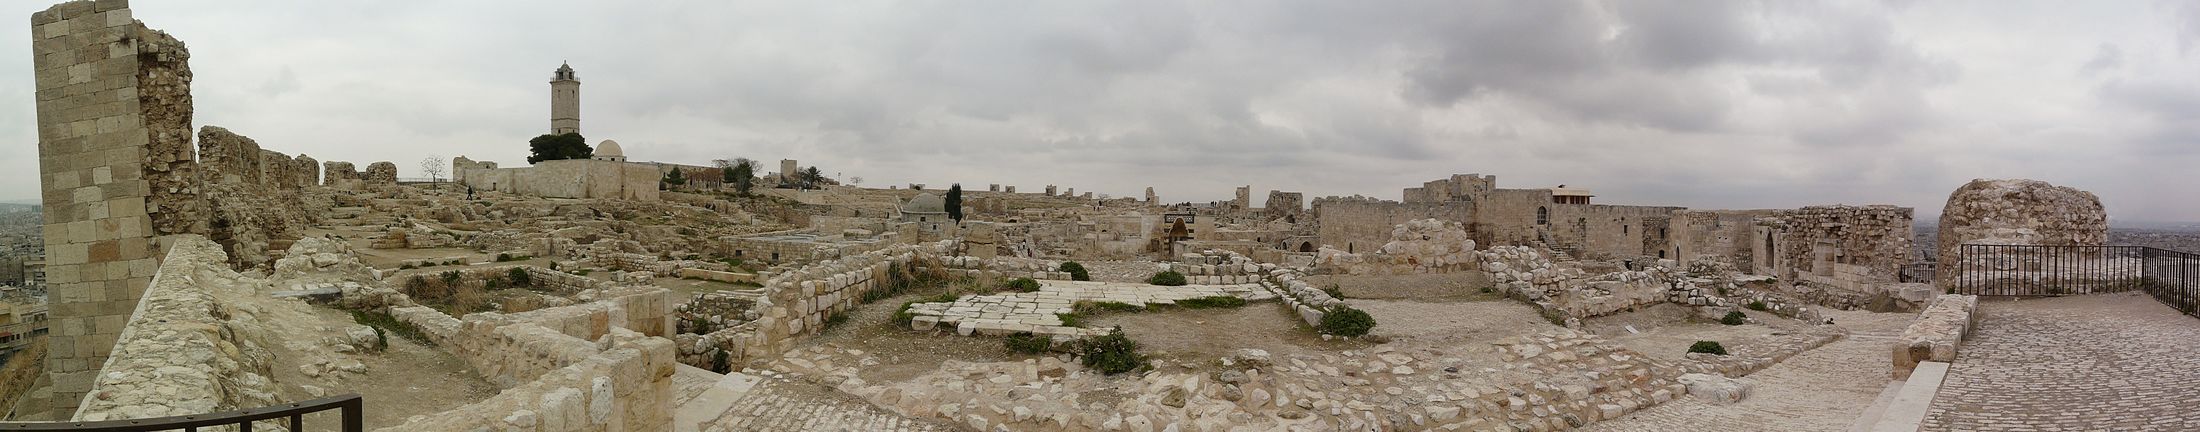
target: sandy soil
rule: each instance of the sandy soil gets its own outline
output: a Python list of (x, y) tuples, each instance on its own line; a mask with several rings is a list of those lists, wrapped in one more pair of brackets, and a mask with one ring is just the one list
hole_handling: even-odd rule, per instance
[[(1690, 309), (1686, 306), (1664, 303), (1635, 311), (1584, 320), (1582, 329), (1616, 341), (1629, 348), (1654, 358), (1671, 361), (1683, 360), (1689, 346), (1698, 341), (1715, 341), (1730, 347), (1755, 337), (1801, 329), (1802, 323), (1765, 312), (1742, 310), (1753, 322), (1741, 325), (1730, 326), (1707, 320), (1693, 319)], [(1626, 329), (1630, 326), (1636, 331), (1631, 332)]]
[(1432, 301), (1428, 300), (1401, 300), (1347, 299), (1349, 304), (1369, 313), (1378, 322), (1370, 334), (1398, 339), (1408, 339), (1429, 343), (1463, 343), (1471, 341), (1486, 341), (1509, 336), (1539, 332), (1557, 328), (1535, 312), (1534, 308), (1514, 301), (1497, 299)]

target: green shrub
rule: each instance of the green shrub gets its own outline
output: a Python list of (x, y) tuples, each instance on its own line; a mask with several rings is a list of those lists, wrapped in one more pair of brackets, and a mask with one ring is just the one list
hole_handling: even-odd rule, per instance
[(399, 268), (402, 270), (408, 270), (416, 268), (415, 266), (410, 263), (402, 263)]
[(821, 332), (835, 328), (849, 320), (848, 312), (831, 314), (825, 319), (819, 331)]
[(495, 262), (508, 262), (514, 259), (509, 253), (499, 253), (495, 258)]
[(1115, 327), (1107, 335), (1087, 338), (1077, 342), (1076, 351), (1080, 356), (1082, 365), (1111, 375), (1137, 370), (1147, 367), (1146, 358), (1137, 352), (1138, 344), (1127, 337), (1120, 327)]
[(1008, 282), (1004, 288), (1019, 292), (1036, 292), (1040, 290), (1042, 285), (1038, 281), (1031, 278), (1018, 278)]
[(1071, 327), (1082, 327), (1081, 316), (1075, 313), (1057, 313), (1056, 315), (1062, 326)]
[(1760, 301), (1752, 301), (1745, 306), (1747, 309), (1760, 311), (1764, 311), (1768, 310), (1768, 306), (1764, 302)]
[(1163, 286), (1182, 286), (1187, 284), (1186, 278), (1183, 274), (1172, 271), (1164, 271), (1154, 275), (1147, 280), (1148, 284)]
[(513, 267), (508, 270), (506, 277), (514, 287), (533, 287), (533, 283), (531, 274), (523, 268), (519, 267)]
[(1721, 324), (1732, 326), (1745, 324), (1747, 321), (1747, 316), (1743, 313), (1739, 311), (1731, 311), (1719, 320)]
[(397, 319), (393, 316), (379, 311), (371, 311), (353, 310), (349, 312), (357, 323), (376, 329), (379, 343), (386, 347), (387, 339), (382, 333), (386, 331), (427, 346), (435, 346), (434, 342), (427, 336), (425, 332), (414, 324)]
[(1175, 303), (1179, 306), (1193, 309), (1216, 308), (1232, 308), (1241, 307), (1247, 304), (1245, 300), (1235, 296), (1224, 295), (1220, 296), (1212, 296), (1180, 300)]
[(1058, 266), (1058, 271), (1062, 272), (1069, 273), (1073, 281), (1091, 281), (1089, 273), (1086, 268), (1079, 263), (1074, 261), (1064, 261)]
[(713, 372), (724, 374), (731, 372), (731, 364), (729, 354), (723, 349), (714, 350), (711, 364)]
[(1347, 337), (1356, 337), (1366, 335), (1376, 324), (1373, 318), (1365, 312), (1348, 306), (1335, 306), (1325, 312), (1317, 328), (1321, 333)]
[(1717, 355), (1727, 355), (1727, 352), (1719, 342), (1713, 341), (1697, 341), (1688, 348), (1688, 353), (1707, 353)]
[(1332, 298), (1343, 299), (1344, 297), (1341, 291), (1341, 286), (1333, 284), (1326, 287), (1321, 288), (1321, 291)]
[(446, 271), (439, 275), (441, 279), (446, 285), (450, 285), (454, 287), (461, 281), (463, 274), (457, 271)]
[(1052, 339), (1050, 335), (1038, 335), (1028, 332), (1019, 332), (1009, 335), (1005, 340), (1005, 345), (1010, 351), (1022, 354), (1043, 354), (1052, 350)]

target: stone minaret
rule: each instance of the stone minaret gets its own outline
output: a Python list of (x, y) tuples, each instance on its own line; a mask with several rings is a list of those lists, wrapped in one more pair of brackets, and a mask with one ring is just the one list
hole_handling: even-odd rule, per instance
[(550, 83), (552, 88), (551, 121), (551, 134), (579, 133), (579, 82), (572, 68), (565, 63), (554, 71), (553, 79)]

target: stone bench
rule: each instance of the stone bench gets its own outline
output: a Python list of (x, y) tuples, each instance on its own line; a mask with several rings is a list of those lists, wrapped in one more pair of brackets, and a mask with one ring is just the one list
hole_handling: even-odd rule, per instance
[(1957, 348), (1972, 326), (1978, 299), (1973, 295), (1946, 294), (1934, 298), (1903, 333), (1892, 347), (1892, 378), (1896, 380), (1906, 380), (1918, 364), (1925, 361), (1952, 362), (1956, 359)]

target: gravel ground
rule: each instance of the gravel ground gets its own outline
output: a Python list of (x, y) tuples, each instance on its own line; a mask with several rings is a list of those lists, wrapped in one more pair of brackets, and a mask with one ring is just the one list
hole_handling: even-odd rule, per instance
[[(1609, 421), (1590, 424), (1586, 431), (1845, 431), (1876, 399), (1889, 382), (1888, 346), (1916, 314), (1851, 311), (1827, 311), (1837, 324), (1850, 331), (1850, 336), (1794, 357), (1745, 378), (1757, 384), (1743, 401), (1730, 405), (1716, 405), (1686, 396)], [(1666, 328), (1657, 332), (1681, 331), (1677, 334), (1703, 334), (1701, 330), (1689, 330), (1702, 324), (1683, 324), (1680, 329)], [(1645, 352), (1656, 357), (1685, 350), (1685, 344), (1670, 349), (1661, 346), (1658, 352)], [(1735, 326), (1738, 332), (1766, 328), (1760, 325)], [(1649, 341), (1654, 338), (1637, 338), (1632, 344)]]

